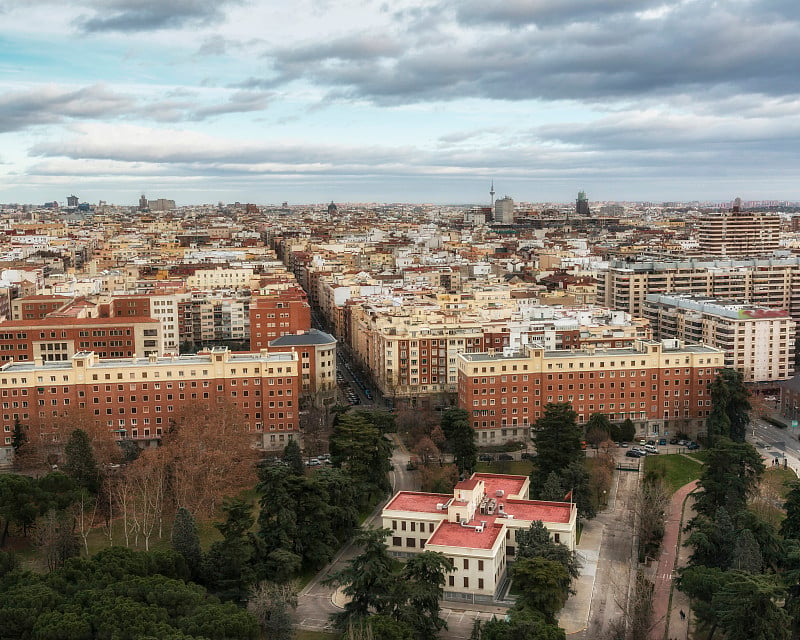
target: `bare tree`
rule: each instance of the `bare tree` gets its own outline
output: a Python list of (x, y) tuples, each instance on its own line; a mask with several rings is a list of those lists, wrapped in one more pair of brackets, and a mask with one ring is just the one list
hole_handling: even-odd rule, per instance
[(661, 479), (654, 479), (642, 483), (639, 488), (632, 502), (632, 506), (637, 524), (636, 530), (639, 541), (638, 555), (641, 562), (648, 556), (654, 557), (657, 551), (664, 533), (665, 520), (670, 501), (670, 497)]
[(99, 497), (94, 496), (85, 490), (81, 490), (76, 501), (72, 506), (71, 510), (79, 533), (83, 541), (86, 557), (89, 557), (88, 537), (94, 525), (95, 519), (98, 509), (98, 501)]
[(166, 459), (161, 450), (153, 449), (142, 454), (128, 469), (127, 478), (130, 485), (130, 516), (134, 524), (136, 536), (135, 542), (138, 543), (138, 534), (140, 531), (144, 539), (145, 550), (149, 551), (150, 540), (156, 527), (162, 520), (166, 483)]
[(300, 425), (303, 436), (303, 445), (308, 456), (315, 456), (324, 452), (328, 445), (329, 438), (332, 430), (332, 420), (328, 408), (321, 403), (315, 402), (309, 402), (300, 414)]

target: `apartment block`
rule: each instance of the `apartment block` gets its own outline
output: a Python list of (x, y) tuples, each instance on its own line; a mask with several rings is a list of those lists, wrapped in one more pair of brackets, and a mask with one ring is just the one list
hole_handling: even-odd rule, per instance
[(700, 251), (707, 255), (739, 257), (770, 254), (780, 248), (781, 217), (775, 214), (740, 211), (736, 209), (730, 212), (707, 214), (700, 218), (697, 231)]
[(612, 422), (620, 422), (630, 418), (641, 433), (666, 435), (680, 430), (694, 435), (701, 433), (711, 408), (711, 399), (706, 387), (724, 365), (724, 351), (704, 345), (689, 345), (677, 340), (637, 340), (633, 347), (608, 349), (548, 350), (534, 344), (520, 352), (496, 351), (458, 355), (458, 405), (470, 412), (479, 443), (488, 444), (530, 437), (530, 428), (542, 414), (547, 403), (569, 402), (577, 413), (579, 422), (584, 424), (594, 412), (606, 414)]
[(299, 359), (296, 353), (233, 353), (223, 347), (215, 347), (208, 351), (193, 355), (162, 357), (158, 356), (100, 359), (96, 353), (81, 351), (64, 361), (8, 362), (0, 367), (0, 392), (4, 441), (0, 459), (9, 461), (13, 455), (11, 445), (14, 421), (18, 420), (33, 429), (57, 430), (66, 415), (76, 412), (84, 419), (92, 419), (108, 427), (110, 438), (135, 440), (145, 446), (158, 441), (170, 419), (188, 407), (205, 407), (211, 412), (218, 403), (230, 402), (237, 408), (244, 423), (254, 434), (258, 446), (265, 449), (283, 448), (288, 440), (298, 436)]
[(732, 260), (696, 260), (661, 262), (612, 261), (607, 268), (598, 272), (598, 284), (597, 303), (611, 308), (624, 310), (635, 316), (642, 316), (647, 295), (681, 293), (730, 300), (736, 300), (747, 304), (787, 310), (794, 321), (800, 321), (800, 257), (791, 258)]
[(161, 326), (158, 320), (147, 317), (98, 318), (46, 317), (35, 320), (8, 321), (0, 323), (0, 361), (32, 362), (36, 360), (53, 361), (68, 361), (78, 352), (92, 350), (101, 358), (132, 357), (163, 353)]
[(275, 339), (285, 335), (291, 335), (308, 331), (311, 327), (311, 311), (305, 292), (297, 286), (292, 286), (263, 292), (252, 297), (249, 308), (250, 348), (254, 350), (266, 347)]
[(675, 338), (691, 342), (700, 342), (721, 349), (725, 355), (725, 366), (735, 369), (743, 374), (745, 382), (766, 382), (788, 379), (794, 372), (796, 324), (786, 310), (752, 306), (735, 302), (694, 296), (649, 294), (646, 299), (644, 314), (651, 324), (656, 339)]

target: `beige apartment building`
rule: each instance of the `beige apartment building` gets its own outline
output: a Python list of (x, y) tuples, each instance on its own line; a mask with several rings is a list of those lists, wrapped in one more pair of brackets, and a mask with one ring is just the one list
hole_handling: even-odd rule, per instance
[(598, 272), (597, 304), (624, 310), (636, 316), (642, 315), (647, 294), (662, 294), (683, 293), (728, 300), (734, 300), (753, 305), (788, 310), (791, 317), (797, 322), (800, 318), (800, 257), (790, 258), (704, 261), (696, 260), (661, 262), (612, 261), (607, 269)]
[(456, 570), (448, 575), (444, 591), (444, 599), (477, 602), (491, 602), (499, 597), (509, 563), (516, 557), (516, 532), (528, 529), (534, 520), (542, 521), (554, 540), (574, 551), (576, 543), (577, 509), (575, 503), (529, 500), (529, 478), (525, 476), (474, 473), (471, 478), (458, 482), (452, 494), (444, 494), (400, 491), (393, 497), (382, 511), (382, 526), (391, 531), (387, 546), (393, 555), (406, 558), (426, 550), (440, 552), (453, 561)]
[(698, 232), (699, 249), (703, 254), (738, 257), (770, 254), (780, 248), (781, 217), (776, 214), (740, 211), (735, 210), (730, 212), (718, 213), (704, 215), (699, 219)]
[(656, 339), (674, 338), (707, 344), (721, 349), (725, 354), (725, 366), (735, 369), (743, 374), (745, 382), (765, 382), (788, 379), (794, 374), (796, 325), (786, 310), (761, 307), (704, 297), (692, 296), (649, 294), (645, 302), (644, 315), (650, 321)]

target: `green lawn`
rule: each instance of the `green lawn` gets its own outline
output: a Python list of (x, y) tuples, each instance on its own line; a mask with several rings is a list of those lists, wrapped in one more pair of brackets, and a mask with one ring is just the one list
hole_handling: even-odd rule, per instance
[(695, 480), (699, 479), (702, 468), (702, 462), (679, 454), (657, 455), (647, 456), (644, 461), (644, 468), (646, 473), (653, 472), (663, 477), (665, 485), (670, 493), (674, 493), (679, 488)]
[(514, 460), (510, 461), (478, 462), (475, 471), (486, 473), (521, 475), (530, 475), (533, 466), (530, 460)]

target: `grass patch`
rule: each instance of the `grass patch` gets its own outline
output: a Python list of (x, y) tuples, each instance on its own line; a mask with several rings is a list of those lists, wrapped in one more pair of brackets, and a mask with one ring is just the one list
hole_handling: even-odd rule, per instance
[(478, 462), (476, 466), (476, 471), (483, 473), (522, 475), (529, 476), (533, 468), (533, 463), (529, 460), (515, 460), (507, 461), (482, 462)]
[(671, 454), (667, 455), (647, 456), (644, 460), (645, 473), (652, 473), (663, 478), (666, 487), (670, 494), (674, 493), (679, 488), (699, 478), (702, 470), (702, 462), (679, 454)]
[(698, 450), (687, 454), (685, 454), (694, 459), (695, 459), (704, 464), (706, 463), (708, 456), (708, 450)]

